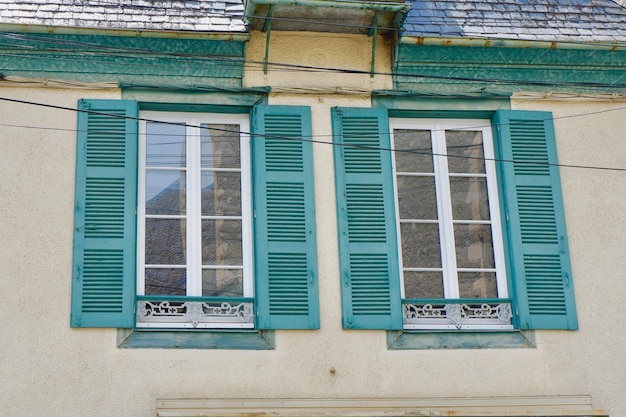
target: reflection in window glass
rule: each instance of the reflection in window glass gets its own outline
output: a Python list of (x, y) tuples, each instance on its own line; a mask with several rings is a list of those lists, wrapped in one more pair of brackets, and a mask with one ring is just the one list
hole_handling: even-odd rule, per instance
[(145, 154), (146, 166), (155, 167), (182, 167), (186, 165), (186, 127), (182, 125), (168, 124), (152, 122), (148, 122), (146, 128), (146, 152)]
[(482, 123), (473, 121), (444, 121), (392, 119), (395, 179), (399, 230), (403, 296), (412, 299), (426, 299), (491, 298), (506, 297), (506, 283), (498, 269), (503, 267), (502, 261), (497, 259), (495, 246), (502, 247), (501, 232), (494, 232), (492, 200), (497, 201), (497, 192), (491, 193), (491, 187), (495, 187), (495, 170), (492, 156), (486, 158), (485, 135), (490, 135), (489, 128), (450, 128), (446, 126), (476, 126)]
[(242, 144), (249, 145), (241, 139), (241, 125), (227, 120), (243, 121), (246, 116), (182, 114), (178, 116), (156, 112), (148, 117), (153, 120), (163, 120), (167, 123), (147, 122), (142, 123), (140, 190), (141, 263), (138, 293), (143, 295), (232, 296), (252, 296), (251, 274), (248, 254), (249, 246), (244, 241), (248, 235), (249, 221), (245, 221), (244, 198), (244, 180), (242, 166)]

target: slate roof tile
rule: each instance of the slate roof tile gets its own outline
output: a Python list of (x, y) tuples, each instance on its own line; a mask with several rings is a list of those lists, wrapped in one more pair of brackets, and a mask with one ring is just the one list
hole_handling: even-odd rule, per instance
[[(492, 37), (527, 40), (589, 42), (595, 41), (626, 42), (626, 8), (620, 4), (618, 0), (443, 0), (406, 0), (412, 7), (405, 22), (403, 36), (433, 36), (433, 26), (436, 22), (438, 26), (450, 28), (453, 24), (460, 37)], [(435, 20), (435, 14), (428, 14), (428, 10), (435, 10), (445, 13), (444, 21)], [(449, 36), (450, 31), (434, 35)]]
[[(597, 41), (626, 42), (626, 7), (620, 4), (620, 0), (406, 0), (411, 6), (404, 28), (403, 36), (453, 36), (492, 37), (529, 40), (556, 41)], [(245, 32), (243, 0), (0, 0), (0, 23), (33, 24), (60, 26), (96, 27), (118, 29), (213, 31), (218, 32)]]
[[(246, 28), (243, 19), (243, 0), (129, 0), (0, 0), (0, 23), (25, 24), (33, 24), (57, 26), (95, 27), (117, 29), (206, 31), (223, 32), (245, 32)], [(215, 18), (208, 25), (200, 20), (207, 17)]]

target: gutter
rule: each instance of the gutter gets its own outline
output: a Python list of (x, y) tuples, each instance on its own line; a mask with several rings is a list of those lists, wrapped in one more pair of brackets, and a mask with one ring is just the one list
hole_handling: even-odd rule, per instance
[(626, 51), (626, 43), (616, 42), (586, 42), (564, 41), (547, 41), (527, 40), (511, 39), (489, 38), (454, 37), (426, 36), (402, 36), (398, 43), (406, 45), (453, 46), (495, 47), (514, 48), (560, 49), (579, 50), (597, 50), (620, 51)]
[(242, 32), (232, 33), (226, 32), (222, 33), (195, 31), (152, 30), (120, 29), (107, 29), (47, 25), (23, 24), (0, 23), (0, 32), (21, 33), (49, 34), (66, 35), (92, 35), (151, 38), (188, 39), (214, 40), (237, 41), (248, 41), (251, 34)]
[(250, 15), (248, 12), (251, 4), (258, 5), (269, 5), (292, 6), (327, 7), (327, 8), (371, 10), (378, 11), (402, 12), (406, 13), (410, 10), (410, 5), (402, 3), (379, 2), (346, 0), (246, 0), (246, 16)]

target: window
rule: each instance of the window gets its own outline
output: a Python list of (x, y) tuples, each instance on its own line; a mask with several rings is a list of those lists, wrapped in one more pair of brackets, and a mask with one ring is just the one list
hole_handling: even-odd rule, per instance
[(334, 108), (333, 127), (336, 144), (335, 157), (342, 290), (343, 322), (344, 328), (401, 330), (542, 329), (576, 329), (577, 325), (553, 128), (550, 113), (515, 111), (497, 111), (491, 120), (462, 120), (390, 119), (385, 108)]
[[(402, 298), (416, 301), (404, 303), (403, 317), (405, 329), (493, 328), (511, 328), (510, 321), (511, 316), (504, 262), (495, 166), (490, 121), (480, 120), (391, 119), (392, 158), (395, 186)], [(453, 305), (444, 300), (455, 300)]]
[[(152, 334), (143, 343), (153, 343), (157, 336), (170, 339), (175, 347), (180, 347), (180, 335), (162, 334), (152, 330), (183, 327), (192, 331), (229, 327), (259, 330), (272, 329), (319, 329), (312, 153), (311, 143), (301, 139), (311, 135), (310, 109), (306, 107), (276, 106), (257, 106), (248, 114), (230, 114), (225, 106), (216, 114), (189, 113), (175, 114), (139, 112), (138, 102), (123, 100), (80, 100), (79, 105), (77, 151), (75, 221), (71, 326), (76, 327), (110, 327), (142, 330)], [(215, 340), (201, 332), (187, 347), (213, 346)], [(154, 123), (150, 117), (169, 123)], [(242, 336), (231, 331), (231, 339)]]
[[(141, 112), (139, 140), (138, 222), (137, 327), (230, 328), (254, 328), (253, 297), (252, 237), (250, 176), (249, 127), (248, 118), (242, 115), (218, 114), (198, 114), (194, 115)], [(199, 301), (188, 301), (188, 297), (215, 297)]]

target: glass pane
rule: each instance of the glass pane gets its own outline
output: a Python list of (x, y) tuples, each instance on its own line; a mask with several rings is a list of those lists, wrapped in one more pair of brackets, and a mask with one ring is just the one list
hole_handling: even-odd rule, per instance
[(434, 177), (397, 176), (398, 199), (399, 213), (401, 219), (426, 220), (437, 220), (437, 214), (435, 182)]
[(242, 225), (240, 220), (202, 220), (202, 255), (203, 265), (243, 265), (242, 240)]
[(492, 272), (459, 272), (458, 275), (460, 298), (497, 298), (497, 292), (496, 275)]
[(215, 270), (209, 269), (202, 270), (202, 296), (225, 296), (239, 297), (243, 296), (243, 271), (239, 269), (219, 269)]
[(240, 168), (240, 138), (239, 125), (203, 124), (203, 128), (201, 131), (202, 155), (201, 162), (203, 167), (228, 168)]
[(439, 230), (437, 224), (403, 223), (400, 227), (403, 266), (409, 268), (441, 268), (441, 255), (439, 239)]
[(457, 262), (458, 268), (495, 268), (492, 238), (491, 229), (491, 225), (477, 224), (454, 224), (454, 230)]
[(485, 173), (484, 154), (482, 140), (482, 132), (478, 131), (446, 131), (446, 142), (448, 158), (448, 163), (449, 171), (453, 173)]
[(487, 190), (487, 182), (485, 177), (450, 177), (450, 185), (453, 215), (453, 219), (458, 220), (490, 220)]
[(164, 171), (146, 170), (146, 214), (151, 215), (180, 215), (185, 213), (185, 198), (186, 180), (184, 171)]
[(184, 219), (154, 219), (146, 218), (145, 245), (145, 261), (147, 265), (184, 265), (186, 262), (185, 250), (186, 244), (186, 224)]
[(404, 282), (405, 298), (444, 298), (444, 294), (442, 274), (441, 272), (412, 272), (404, 271)]
[(146, 166), (179, 167), (185, 166), (185, 156), (186, 154), (185, 145), (186, 126), (182, 125), (176, 125), (152, 122), (148, 122), (146, 129)]
[(241, 175), (237, 172), (224, 172), (202, 171), (202, 215), (241, 215)]
[(186, 270), (183, 268), (146, 268), (145, 273), (145, 295), (186, 295)]
[(395, 152), (396, 168), (397, 172), (429, 173), (433, 173), (433, 162), (432, 149), (431, 132), (426, 130), (414, 130), (396, 129), (394, 132), (394, 146), (396, 150), (406, 151), (404, 152)]

